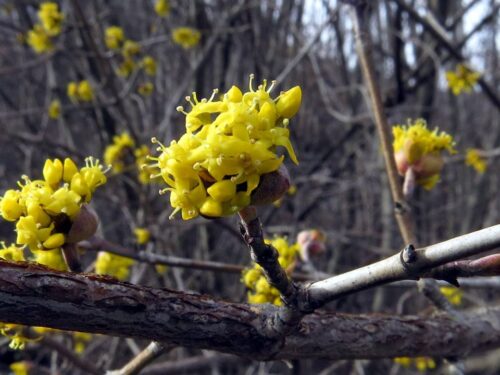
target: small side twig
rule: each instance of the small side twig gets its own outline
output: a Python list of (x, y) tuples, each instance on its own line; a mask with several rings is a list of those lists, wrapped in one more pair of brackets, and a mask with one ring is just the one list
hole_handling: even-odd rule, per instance
[(118, 370), (107, 371), (105, 375), (134, 375), (138, 374), (142, 369), (161, 355), (167, 352), (173, 348), (173, 346), (168, 346), (164, 344), (157, 342), (153, 341), (142, 351), (129, 362), (125, 366)]

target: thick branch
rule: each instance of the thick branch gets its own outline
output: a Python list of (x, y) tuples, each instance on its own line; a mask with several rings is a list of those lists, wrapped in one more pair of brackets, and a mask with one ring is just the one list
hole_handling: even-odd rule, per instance
[[(400, 253), (370, 265), (321, 281), (311, 284), (308, 289), (308, 302), (314, 307), (320, 306), (327, 302), (345, 295), (377, 285), (405, 279), (416, 279), (430, 275), (430, 270), (444, 264), (473, 255), (500, 247), (500, 224), (474, 232), (417, 250), (413, 250), (410, 259), (406, 259), (405, 249)], [(478, 259), (475, 264), (477, 269), (479, 263), (484, 270), (486, 262), (480, 263)]]
[(303, 319), (297, 331), (291, 332), (285, 341), (272, 335), (273, 318), (279, 309), (269, 305), (255, 306), (217, 301), (205, 296), (136, 286), (107, 278), (53, 271), (27, 263), (14, 264), (0, 260), (0, 321), (147, 339), (185, 347), (216, 350), (254, 359), (295, 358), (373, 358), (430, 355), (436, 357), (462, 356), (500, 346), (500, 306), (464, 314), (466, 325), (441, 315), (430, 318), (412, 316), (356, 316), (340, 314), (311, 314)]

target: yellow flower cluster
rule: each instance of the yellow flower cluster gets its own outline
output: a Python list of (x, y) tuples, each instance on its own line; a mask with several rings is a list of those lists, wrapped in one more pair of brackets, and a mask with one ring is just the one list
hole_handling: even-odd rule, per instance
[(479, 150), (477, 149), (470, 148), (466, 150), (465, 163), (469, 166), (475, 169), (478, 173), (482, 174), (486, 171), (487, 165), (485, 158), (481, 156)]
[(167, 17), (170, 12), (170, 5), (168, 1), (169, 0), (156, 0), (155, 2), (154, 9), (157, 15), (161, 17)]
[(28, 31), (26, 42), (35, 52), (39, 54), (53, 50), (54, 47), (52, 39), (50, 37), (43, 28), (42, 26), (37, 24), (33, 29)]
[(4, 323), (0, 322), (0, 335), (4, 336), (10, 339), (9, 347), (14, 350), (24, 350), (25, 345), (30, 340), (23, 335), (24, 326), (16, 324)]
[(96, 188), (107, 181), (102, 167), (96, 159), (86, 158), (86, 166), (79, 170), (71, 159), (67, 158), (63, 162), (58, 159), (46, 161), (43, 170), (44, 179), (31, 181), (27, 176), (23, 176), (23, 183), (19, 182), (20, 190), (8, 189), (0, 200), (0, 214), (2, 218), (8, 221), (16, 222), (17, 240), (18, 245), (27, 246), (35, 255), (37, 259), (47, 259), (53, 255), (37, 253), (38, 250), (59, 250), (68, 240), (67, 236), (71, 228), (73, 221), (80, 211), (82, 206), (90, 201)]
[(37, 263), (41, 264), (56, 270), (63, 271), (69, 270), (63, 257), (62, 253), (60, 249), (54, 249), (52, 250), (40, 250), (32, 251), (34, 256), (33, 260)]
[(92, 338), (92, 334), (84, 332), (75, 332), (77, 331), (73, 332), (74, 349), (77, 354), (79, 354), (83, 353), (87, 345), (91, 340)]
[(31, 368), (30, 364), (26, 361), (21, 361), (17, 362), (14, 362), (10, 364), (10, 369), (14, 375), (29, 375), (29, 372)]
[(16, 262), (25, 260), (24, 254), (24, 250), (22, 247), (18, 247), (13, 244), (9, 245), (11, 246), (6, 246), (5, 242), (1, 241), (0, 244), (2, 248), (0, 248), (0, 258), (9, 261), (14, 261)]
[(132, 259), (128, 258), (117, 255), (104, 251), (100, 251), (97, 256), (95, 267), (95, 273), (102, 275), (107, 275), (112, 276), (122, 281), (126, 280), (129, 276), (130, 272), (130, 267), (136, 262)]
[[(106, 47), (112, 50), (120, 50), (121, 54), (121, 61), (116, 71), (118, 75), (127, 79), (137, 67), (142, 68), (144, 72), (147, 76), (155, 76), (157, 68), (156, 60), (152, 56), (148, 55), (143, 56), (141, 60), (139, 60), (141, 53), (141, 48), (140, 44), (132, 40), (126, 38), (125, 34), (122, 28), (117, 26), (110, 26), (105, 31), (105, 43)], [(153, 92), (154, 86), (152, 82), (146, 82), (139, 85), (137, 89), (140, 95), (147, 96)]]
[(107, 146), (104, 153), (104, 161), (106, 164), (111, 166), (113, 172), (117, 174), (133, 169), (137, 171), (138, 179), (143, 185), (152, 182), (151, 176), (151, 168), (146, 165), (145, 164), (149, 155), (149, 148), (145, 144), (135, 148), (135, 142), (128, 133), (123, 133), (113, 137), (113, 143)]
[(141, 46), (136, 42), (132, 40), (128, 39), (124, 42), (122, 49), (122, 54), (126, 60), (140, 54), (141, 50)]
[(428, 370), (432, 370), (436, 368), (436, 363), (433, 358), (427, 357), (417, 357), (413, 358), (407, 357), (398, 357), (394, 359), (394, 362), (406, 368), (413, 366), (420, 372), (425, 372)]
[(146, 74), (150, 76), (155, 76), (157, 68), (156, 61), (152, 56), (148, 55), (142, 59), (141, 64)]
[[(65, 271), (67, 270), (67, 266), (62, 255), (61, 250), (57, 248), (52, 250), (31, 250), (33, 257), (29, 259), (32, 260), (39, 264), (44, 265), (56, 270)], [(1, 247), (0, 252), (0, 259), (4, 259), (8, 261), (13, 261), (17, 262), (26, 260), (24, 254), (24, 247), (18, 247), (13, 244), (6, 246), (4, 242), (0, 242)]]
[(128, 153), (130, 153), (135, 146), (135, 142), (128, 133), (122, 133), (113, 137), (113, 143), (107, 146), (104, 153), (104, 163), (111, 166), (114, 173), (122, 173), (125, 168), (125, 160)]
[(151, 95), (154, 90), (154, 86), (152, 82), (144, 82), (146, 83), (139, 84), (137, 90), (139, 94), (146, 97)]
[(146, 228), (141, 228), (139, 227), (134, 229), (134, 232), (136, 243), (140, 245), (143, 245), (149, 242), (151, 235), (150, 231)]
[(54, 119), (54, 120), (59, 118), (61, 114), (61, 103), (59, 100), (55, 99), (51, 101), (51, 102), (48, 109), (48, 115), (50, 119)]
[(425, 120), (421, 119), (417, 119), (414, 124), (405, 126), (397, 125), (393, 127), (393, 132), (394, 140), (393, 145), (395, 153), (396, 164), (400, 174), (403, 175), (410, 166), (414, 171), (417, 179), (417, 183), (428, 190), (432, 189), (439, 180), (439, 174), (443, 167), (444, 163), (441, 154), (442, 151), (446, 150), (451, 154), (455, 153), (453, 137), (445, 132), (438, 132), (437, 128), (432, 131), (428, 129)]
[[(271, 303), (280, 307), (282, 304), (278, 290), (270, 285), (265, 277), (262, 269), (257, 263), (252, 268), (244, 270), (242, 280), (249, 290), (247, 297), (249, 303), (256, 304)], [(266, 240), (265, 242), (269, 245), (273, 246), (278, 252), (279, 256), (278, 260), (280, 264), (288, 273), (292, 273), (296, 260), (299, 255), (299, 245), (296, 243), (290, 246), (285, 237), (277, 237), (272, 240)]]
[(185, 49), (189, 49), (197, 46), (199, 42), (201, 37), (201, 33), (197, 29), (189, 27), (179, 27), (172, 30), (172, 38), (175, 43), (181, 46)]
[(120, 48), (123, 43), (125, 39), (125, 37), (124, 32), (122, 28), (117, 26), (111, 26), (105, 29), (105, 44), (108, 49), (110, 49), (115, 50)]
[(42, 53), (53, 49), (53, 44), (52, 37), (58, 36), (61, 33), (64, 16), (58, 9), (58, 4), (53, 2), (45, 2), (40, 5), (38, 16), (40, 22), (34, 25), (33, 29), (28, 31), (27, 40), (28, 45), (30, 45), (36, 53)]
[(88, 80), (83, 80), (79, 82), (70, 82), (67, 86), (67, 94), (71, 101), (76, 103), (77, 102), (88, 102), (93, 101), (94, 95), (93, 89)]
[(441, 293), (442, 293), (451, 304), (456, 305), (460, 305), (462, 301), (463, 294), (461, 290), (455, 287), (449, 286), (445, 286), (440, 288)]
[(215, 100), (216, 89), (210, 99), (197, 100), (196, 93), (186, 99), (192, 108), (186, 113), (181, 106), (177, 109), (186, 115), (186, 133), (177, 141), (172, 141), (168, 147), (161, 144), (155, 139), (152, 141), (161, 145), (158, 149), (162, 153), (156, 158), (150, 158), (157, 162), (152, 166), (160, 169), (160, 173), (153, 177), (161, 177), (170, 187), (161, 192), (171, 191), (170, 202), (174, 210), (171, 217), (181, 210), (183, 220), (195, 218), (200, 214), (206, 217), (216, 217), (233, 214), (250, 204), (251, 194), (259, 184), (261, 175), (276, 171), (283, 162), (284, 156), (279, 157), (275, 150), (276, 146), (284, 146), (294, 163), (298, 163), (295, 153), (289, 139), (288, 120), (297, 113), (301, 103), (301, 89), (297, 86), (273, 99), (269, 96), (275, 82), (266, 90), (266, 80), (254, 91), (250, 77), (250, 91), (243, 94), (238, 87), (234, 86), (222, 96), (221, 100)]
[(150, 150), (148, 146), (142, 145), (134, 150), (135, 162), (135, 166), (138, 173), (138, 181), (145, 185), (156, 180), (150, 176), (153, 171), (153, 167), (146, 164), (149, 159), (150, 155)]
[(446, 77), (448, 86), (452, 91), (454, 95), (459, 95), (463, 92), (469, 93), (477, 82), (480, 76), (479, 73), (472, 70), (463, 64), (459, 64), (454, 71), (450, 71), (446, 72)]
[(42, 27), (50, 36), (56, 36), (60, 34), (62, 27), (62, 23), (64, 19), (64, 15), (60, 12), (58, 8), (58, 4), (54, 2), (45, 2), (40, 5), (40, 8), (38, 14)]

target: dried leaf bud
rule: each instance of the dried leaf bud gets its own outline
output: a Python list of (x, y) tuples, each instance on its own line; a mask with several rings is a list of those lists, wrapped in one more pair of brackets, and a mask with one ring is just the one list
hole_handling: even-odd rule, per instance
[(290, 177), (287, 168), (282, 164), (279, 169), (276, 171), (262, 175), (258, 187), (253, 192), (251, 196), (251, 205), (261, 205), (270, 204), (279, 199), (287, 192), (290, 187)]
[(66, 243), (76, 243), (87, 239), (94, 235), (97, 229), (98, 224), (98, 220), (96, 214), (84, 205), (81, 208), (79, 212), (75, 217), (66, 239)]

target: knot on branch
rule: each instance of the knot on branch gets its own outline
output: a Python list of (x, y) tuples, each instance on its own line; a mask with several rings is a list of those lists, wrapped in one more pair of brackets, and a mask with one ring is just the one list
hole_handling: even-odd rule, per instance
[(417, 274), (417, 269), (416, 264), (418, 259), (418, 255), (416, 250), (413, 244), (408, 244), (400, 253), (400, 260), (403, 267), (407, 271), (408, 276), (412, 276)]
[(410, 208), (406, 201), (396, 201), (394, 205), (394, 210), (397, 215), (402, 215), (407, 213), (410, 212)]

